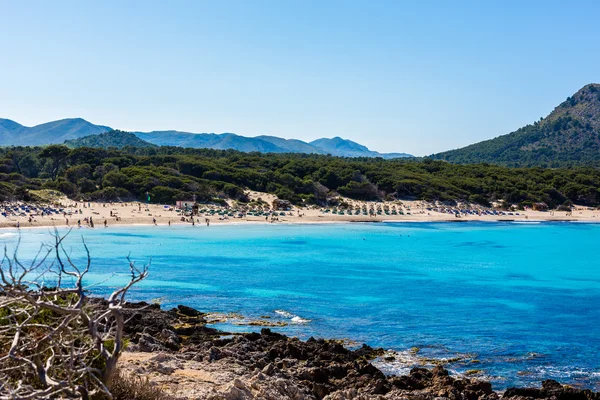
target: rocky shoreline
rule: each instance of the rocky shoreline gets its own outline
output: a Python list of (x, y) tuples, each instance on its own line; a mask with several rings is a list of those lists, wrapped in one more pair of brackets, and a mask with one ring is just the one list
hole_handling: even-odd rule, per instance
[(443, 399), (460, 400), (513, 399), (600, 400), (600, 393), (568, 387), (551, 380), (544, 381), (541, 388), (509, 388), (503, 393), (494, 392), (491, 383), (471, 378), (450, 376), (447, 370), (440, 366), (431, 369), (413, 368), (407, 376), (386, 376), (369, 361), (383, 354), (383, 349), (376, 349), (365, 345), (355, 350), (349, 350), (337, 341), (310, 338), (304, 341), (273, 332), (266, 327), (259, 333), (229, 334), (207, 326), (203, 313), (184, 305), (165, 312), (157, 304), (135, 303), (126, 310), (127, 320), (125, 332), (130, 344), (118, 364), (122, 372), (148, 378), (149, 382), (159, 386), (174, 399), (203, 399), (218, 400), (251, 399), (284, 400), (409, 399), (416, 400)]

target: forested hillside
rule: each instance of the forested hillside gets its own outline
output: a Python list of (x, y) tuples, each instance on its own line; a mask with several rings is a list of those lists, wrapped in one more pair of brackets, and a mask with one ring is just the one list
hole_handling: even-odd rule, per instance
[(151, 147), (158, 147), (158, 146), (147, 142), (139, 138), (132, 133), (116, 130), (111, 130), (111, 131), (95, 135), (91, 135), (76, 139), (68, 140), (64, 143), (67, 147), (74, 148), (82, 147), (103, 148), (110, 148), (112, 147), (120, 149), (127, 147), (136, 147), (140, 148)]
[(546, 117), (532, 125), (528, 125), (512, 133), (462, 148), (433, 155), (431, 158), (444, 160), (454, 163), (475, 163), (486, 162), (509, 166), (533, 166), (554, 167), (580, 165), (600, 166), (600, 84), (588, 84), (557, 107)]
[(191, 199), (195, 194), (198, 200), (209, 201), (226, 197), (245, 201), (244, 191), (248, 189), (272, 193), (298, 204), (322, 204), (340, 194), (351, 198), (367, 200), (413, 198), (444, 201), (464, 200), (484, 204), (494, 201), (525, 205), (542, 200), (552, 206), (574, 203), (595, 206), (600, 204), (600, 170), (592, 168), (551, 169), (533, 168), (514, 169), (491, 165), (456, 165), (441, 161), (388, 160), (368, 158), (351, 159), (320, 155), (243, 153), (231, 150), (183, 149), (174, 147), (109, 149), (83, 147), (72, 149), (58, 144), (42, 148), (36, 147), (0, 148), (0, 200), (24, 198), (30, 196), (29, 190), (45, 188), (59, 190), (71, 197), (79, 199), (116, 200), (145, 199), (147, 191), (155, 202), (172, 203), (178, 199)]

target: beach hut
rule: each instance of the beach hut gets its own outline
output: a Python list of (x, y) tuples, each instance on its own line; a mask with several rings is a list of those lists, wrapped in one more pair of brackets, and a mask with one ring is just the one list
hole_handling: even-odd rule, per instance
[(273, 200), (272, 205), (273, 210), (282, 210), (287, 211), (291, 210), (292, 206), (291, 202), (287, 200), (286, 200), (277, 199)]
[(176, 203), (176, 209), (186, 212), (192, 212), (192, 215), (198, 215), (199, 211), (199, 206), (196, 202), (192, 201), (182, 200), (177, 200)]
[(548, 206), (546, 203), (542, 202), (538, 203), (534, 203), (532, 207), (534, 211), (546, 211), (548, 210)]

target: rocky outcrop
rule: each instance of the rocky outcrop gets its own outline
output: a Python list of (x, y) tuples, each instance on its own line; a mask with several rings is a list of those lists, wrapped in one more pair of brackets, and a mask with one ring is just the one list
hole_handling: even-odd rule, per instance
[(383, 355), (383, 350), (364, 345), (356, 350), (349, 350), (337, 341), (310, 338), (305, 341), (279, 334), (265, 328), (260, 333), (228, 334), (206, 326), (203, 314), (189, 307), (181, 306), (165, 312), (155, 305), (137, 304), (127, 311), (129, 320), (126, 331), (131, 342), (128, 353), (124, 354), (120, 365), (123, 370), (134, 374), (147, 376), (149, 380), (167, 389), (175, 398), (204, 399), (342, 400), (401, 399), (421, 400), (438, 399), (463, 400), (494, 400), (505, 399), (518, 400), (541, 399), (564, 400), (600, 400), (598, 393), (570, 388), (553, 381), (545, 381), (542, 388), (509, 389), (501, 396), (493, 391), (491, 383), (470, 378), (450, 376), (447, 370), (439, 366), (432, 369), (413, 368), (408, 375), (387, 377), (369, 361), (375, 357)]
[(565, 400), (600, 400), (600, 393), (589, 390), (582, 390), (563, 385), (554, 380), (544, 380), (541, 388), (509, 388), (504, 392), (503, 399), (519, 400), (542, 399)]

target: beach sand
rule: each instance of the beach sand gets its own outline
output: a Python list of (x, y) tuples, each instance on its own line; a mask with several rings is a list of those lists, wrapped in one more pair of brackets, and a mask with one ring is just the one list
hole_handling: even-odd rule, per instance
[[(514, 212), (510, 215), (477, 215), (461, 214), (460, 219), (453, 214), (426, 210), (433, 205), (422, 201), (406, 200), (399, 202), (368, 202), (347, 200), (351, 205), (375, 209), (388, 207), (403, 211), (405, 215), (361, 215), (341, 215), (323, 212), (324, 207), (311, 208), (307, 207), (302, 208), (294, 207), (283, 215), (279, 215), (274, 223), (311, 223), (404, 221), (409, 222), (439, 222), (492, 221), (567, 221), (600, 222), (600, 210), (593, 210), (586, 207), (575, 207), (571, 214), (564, 211), (536, 211), (530, 210)], [(31, 227), (77, 227), (78, 219), (86, 227), (85, 218), (93, 218), (95, 228), (103, 229), (105, 220), (108, 227), (116, 225), (146, 225), (151, 224), (163, 225), (191, 224), (189, 217), (185, 221), (181, 221), (181, 214), (172, 206), (134, 202), (115, 203), (86, 202), (75, 202), (64, 197), (53, 200), (53, 207), (65, 209), (66, 215), (59, 214), (35, 216), (30, 220), (29, 216), (0, 216), (0, 228)], [(197, 225), (206, 225), (206, 219), (209, 219), (210, 225), (232, 223), (271, 223), (271, 219), (264, 216), (245, 215), (239, 219), (236, 212), (234, 217), (224, 217), (217, 215), (202, 215), (194, 217)], [(275, 197), (269, 194), (257, 192), (250, 192), (250, 198), (254, 200), (261, 199), (270, 205)], [(202, 205), (201, 208), (222, 210), (226, 208), (213, 205)]]

